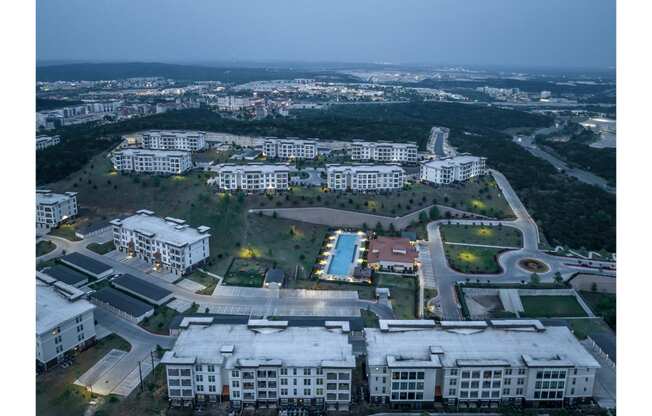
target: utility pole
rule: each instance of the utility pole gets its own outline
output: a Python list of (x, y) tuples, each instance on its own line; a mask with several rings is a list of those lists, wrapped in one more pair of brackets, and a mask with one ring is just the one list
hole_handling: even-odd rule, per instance
[(151, 349), (150, 354), (152, 366), (152, 373), (153, 373), (155, 365), (154, 367), (154, 351), (152, 350)]

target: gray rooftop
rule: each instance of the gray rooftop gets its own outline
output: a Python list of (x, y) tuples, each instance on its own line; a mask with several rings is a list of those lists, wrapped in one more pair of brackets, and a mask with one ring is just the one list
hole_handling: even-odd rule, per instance
[(88, 281), (88, 276), (77, 271), (71, 268), (61, 265), (57, 265), (55, 266), (49, 267), (42, 270), (41, 272), (47, 275), (65, 283), (74, 286), (83, 282)]
[[(136, 214), (123, 219), (116, 219), (110, 222), (113, 224), (124, 227), (126, 229), (153, 236), (158, 240), (164, 241), (176, 246), (182, 246), (194, 243), (210, 236), (210, 235), (204, 232), (200, 232), (198, 228), (189, 227), (184, 221), (168, 217), (164, 219), (153, 215), (153, 211), (141, 210)], [(208, 231), (209, 227), (198, 227), (202, 230)]]
[(427, 327), (414, 320), (414, 325), (384, 325), (381, 319), (380, 326), (386, 330), (365, 328), (369, 365), (387, 366), (390, 357), (396, 360), (428, 362), (432, 362), (431, 353), (433, 345), (439, 351), (444, 351), (436, 356), (444, 367), (462, 366), (472, 362), (485, 364), (499, 361), (506, 365), (517, 367), (528, 365), (533, 366), (538, 362), (548, 364), (553, 361), (560, 365), (571, 364), (584, 367), (595, 367), (600, 366), (566, 327), (540, 327), (530, 320), (530, 325), (516, 324), (512, 327), (505, 325), (498, 327), (492, 324), (474, 325), (472, 321), (465, 327), (459, 322), (446, 327), (436, 326)]
[(153, 309), (153, 307), (142, 301), (127, 295), (113, 288), (107, 287), (91, 294), (90, 296), (104, 303), (106, 303), (132, 316), (137, 317), (141, 316)]
[(265, 282), (270, 283), (275, 283), (282, 284), (284, 280), (284, 274), (283, 270), (279, 269), (269, 269), (266, 273), (265, 278)]
[(92, 310), (96, 307), (86, 300), (82, 299), (71, 301), (67, 299), (65, 294), (61, 294), (55, 287), (46, 285), (37, 281), (36, 288), (36, 334), (42, 334), (51, 330), (62, 323), (88, 311)]
[(37, 190), (36, 195), (36, 200), (37, 204), (42, 205), (48, 205), (57, 204), (65, 201), (78, 194), (75, 192), (67, 192), (63, 194), (54, 193), (49, 190)]
[(112, 269), (110, 266), (85, 255), (75, 252), (74, 252), (60, 258), (59, 260), (65, 264), (68, 264), (85, 270), (91, 273), (96, 274), (101, 274), (106, 272)]
[[(341, 329), (321, 327), (290, 327), (282, 325), (275, 327), (258, 324), (253, 326), (234, 324), (214, 324), (212, 325), (191, 325), (180, 334), (171, 352), (166, 353), (163, 359), (164, 363), (179, 360), (189, 360), (198, 362), (218, 364), (226, 368), (233, 368), (239, 365), (253, 366), (268, 362), (277, 362), (289, 367), (316, 367), (320, 366), (353, 368), (355, 364), (351, 345), (348, 341), (348, 334)], [(233, 354), (224, 355), (219, 351), (226, 346), (233, 346)]]
[(124, 274), (112, 280), (112, 284), (117, 287), (125, 289), (139, 294), (143, 297), (155, 301), (159, 301), (172, 294), (172, 292), (166, 289), (162, 288), (144, 280), (129, 274)]

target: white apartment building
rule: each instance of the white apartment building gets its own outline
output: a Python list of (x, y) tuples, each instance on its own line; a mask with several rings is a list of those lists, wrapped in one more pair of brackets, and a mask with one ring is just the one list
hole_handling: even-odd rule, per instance
[(348, 322), (325, 322), (324, 327), (290, 327), (286, 321), (249, 320), (248, 324), (212, 324), (212, 317), (186, 317), (181, 323), (182, 330), (172, 350), (165, 353), (161, 361), (166, 367), (168, 395), (172, 401), (189, 401), (195, 399), (202, 401), (230, 400), (237, 409), (245, 405), (277, 405), (282, 407), (291, 405), (343, 410), (347, 410), (351, 400), (352, 371), (356, 365), (348, 335), (350, 330)]
[(210, 169), (218, 174), (209, 180), (208, 184), (215, 184), (219, 189), (226, 190), (262, 191), (273, 190), (287, 190), (289, 187), (289, 181), (290, 167), (286, 164), (261, 164), (257, 163), (245, 164), (232, 164), (228, 163), (214, 166)]
[(420, 180), (437, 184), (448, 184), (453, 182), (464, 181), (474, 177), (485, 175), (487, 173), (486, 164), (486, 158), (473, 156), (458, 156), (448, 159), (433, 160), (424, 162), (420, 165)]
[(60, 143), (60, 136), (57, 135), (53, 136), (39, 135), (41, 136), (36, 136), (36, 150), (39, 151), (52, 146), (56, 145)]
[(36, 285), (36, 359), (38, 368), (48, 368), (60, 362), (66, 355), (83, 349), (94, 342), (96, 334), (94, 320), (94, 305), (82, 298), (83, 293), (75, 288), (60, 282), (55, 283), (51, 286), (37, 280)]
[(192, 168), (192, 160), (191, 153), (187, 151), (139, 149), (127, 148), (113, 152), (111, 159), (115, 170), (121, 172), (147, 173), (165, 175), (178, 175), (184, 173)]
[(592, 397), (598, 363), (577, 340), (567, 327), (545, 327), (538, 321), (511, 320), (495, 321), (443, 321), (438, 324), (431, 320), (381, 321), (379, 329), (365, 328), (365, 335), (367, 346), (367, 374), (372, 402), (388, 403), (395, 407), (429, 407), (435, 402), (461, 406), (496, 403), (519, 404), (530, 402), (546, 404), (584, 402)]
[(292, 159), (315, 159), (318, 155), (318, 150), (317, 141), (314, 139), (307, 139), (291, 138), (281, 139), (274, 137), (265, 137), (263, 144), (263, 152), (265, 156), (269, 158)]
[(193, 228), (186, 224), (184, 220), (168, 217), (162, 218), (154, 216), (154, 212), (142, 209), (132, 216), (122, 219), (112, 219), (114, 245), (120, 252), (125, 251), (130, 256), (135, 256), (153, 265), (155, 269), (164, 269), (182, 276), (197, 265), (205, 261), (209, 256), (209, 227), (203, 226)]
[(206, 140), (206, 133), (201, 131), (173, 131), (152, 130), (140, 133), (140, 140), (143, 148), (158, 150), (178, 150), (195, 152), (203, 150), (207, 147)]
[(48, 228), (52, 228), (56, 227), (62, 222), (77, 215), (78, 211), (77, 202), (77, 192), (66, 192), (63, 194), (54, 193), (49, 190), (44, 189), (36, 191), (36, 221), (37, 225), (44, 226)]
[(351, 144), (351, 160), (368, 160), (380, 162), (406, 163), (416, 163), (418, 159), (418, 148), (416, 143), (370, 142), (365, 141), (353, 141)]
[(388, 191), (400, 189), (405, 185), (405, 170), (398, 165), (393, 164), (383, 165), (333, 165), (326, 165), (327, 179), (327, 189), (339, 191), (345, 190), (360, 191)]

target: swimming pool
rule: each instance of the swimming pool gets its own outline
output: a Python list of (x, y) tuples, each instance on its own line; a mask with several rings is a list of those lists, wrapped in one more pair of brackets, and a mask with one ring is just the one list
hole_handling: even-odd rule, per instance
[(352, 267), (356, 260), (357, 251), (359, 236), (353, 233), (342, 233), (338, 235), (335, 247), (332, 251), (330, 262), (328, 267), (327, 274), (335, 276), (339, 276), (343, 277), (351, 275)]

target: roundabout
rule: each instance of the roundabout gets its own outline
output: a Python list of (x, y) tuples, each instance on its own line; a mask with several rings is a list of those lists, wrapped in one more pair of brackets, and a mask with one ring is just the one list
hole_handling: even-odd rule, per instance
[(518, 266), (521, 268), (529, 272), (536, 273), (544, 273), (549, 272), (550, 268), (547, 264), (540, 260), (532, 258), (524, 258), (518, 261)]

